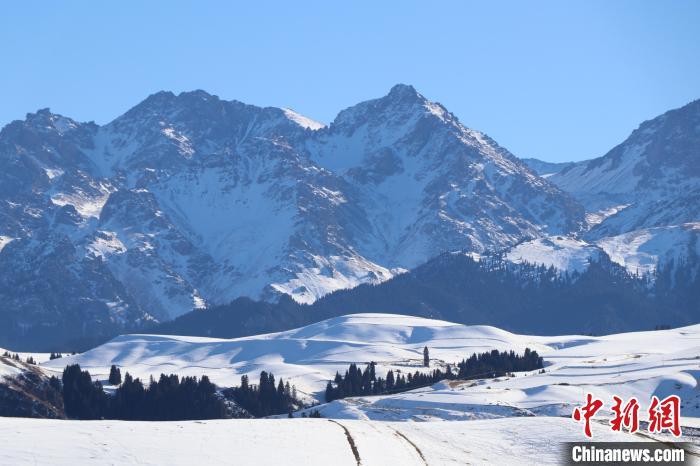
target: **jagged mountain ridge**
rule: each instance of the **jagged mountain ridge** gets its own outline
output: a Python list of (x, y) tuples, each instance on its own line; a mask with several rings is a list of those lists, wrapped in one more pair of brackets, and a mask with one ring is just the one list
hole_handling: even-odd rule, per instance
[(262, 108), (222, 99), (202, 91), (175, 94), (160, 91), (105, 126), (78, 122), (43, 109), (5, 127), (0, 135), (0, 294), (7, 305), (0, 315), (6, 334), (15, 338), (68, 332), (73, 337), (98, 335), (104, 328), (170, 318), (209, 303), (225, 303), (241, 295), (272, 300), (282, 292), (307, 303), (333, 290), (385, 280), (444, 251), (462, 249), (478, 252), (507, 247), (527, 239), (576, 231), (583, 225), (583, 208), (567, 194), (541, 178), (484, 134), (465, 127), (440, 104), (430, 102), (408, 85), (396, 85), (386, 96), (346, 109), (327, 127), (286, 109)]

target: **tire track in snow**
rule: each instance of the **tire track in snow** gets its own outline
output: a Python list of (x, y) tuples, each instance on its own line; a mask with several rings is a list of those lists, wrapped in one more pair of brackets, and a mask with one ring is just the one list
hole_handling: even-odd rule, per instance
[(358, 450), (354, 440), (348, 429), (342, 424), (332, 419), (328, 419), (329, 422), (336, 424), (341, 427), (344, 431), (347, 440), (351, 448), (353, 454), (356, 460), (357, 466), (361, 466), (361, 458)]
[(413, 447), (420, 457), (425, 466), (429, 466), (428, 463), (419, 447), (412, 441), (407, 437), (396, 429), (389, 427), (395, 434), (396, 435), (400, 437), (410, 445)]

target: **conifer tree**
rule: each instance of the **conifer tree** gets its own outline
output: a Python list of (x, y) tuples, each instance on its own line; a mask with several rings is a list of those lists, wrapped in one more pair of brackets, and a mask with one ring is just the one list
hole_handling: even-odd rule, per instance
[(110, 385), (117, 385), (121, 384), (122, 380), (120, 369), (115, 365), (112, 365), (111, 367), (108, 381)]

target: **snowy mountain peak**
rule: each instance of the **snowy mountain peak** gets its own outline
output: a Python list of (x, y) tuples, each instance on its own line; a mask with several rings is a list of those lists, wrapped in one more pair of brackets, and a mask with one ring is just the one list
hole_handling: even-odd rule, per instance
[(340, 112), (331, 125), (331, 129), (335, 131), (350, 132), (365, 124), (376, 126), (387, 126), (396, 127), (407, 124), (411, 124), (412, 121), (432, 115), (443, 117), (447, 112), (441, 105), (431, 102), (415, 90), (414, 86), (399, 84), (391, 88), (388, 94), (379, 98), (365, 101)]
[(59, 134), (63, 134), (77, 128), (81, 124), (67, 117), (54, 113), (48, 108), (38, 109), (35, 113), (28, 113), (26, 116), (25, 121), (21, 123), (26, 127), (42, 132), (54, 132)]
[(390, 90), (387, 96), (388, 98), (402, 100), (410, 99), (417, 100), (423, 99), (422, 95), (411, 85), (400, 83), (393, 86)]

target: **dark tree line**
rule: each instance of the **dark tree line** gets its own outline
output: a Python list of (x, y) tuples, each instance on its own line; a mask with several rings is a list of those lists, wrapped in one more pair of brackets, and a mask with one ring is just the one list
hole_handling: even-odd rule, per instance
[(157, 420), (185, 420), (226, 418), (226, 407), (224, 401), (217, 395), (216, 388), (205, 375), (199, 380), (195, 377), (183, 377), (161, 374), (159, 380), (151, 379), (146, 386), (138, 379), (134, 379), (130, 374), (126, 373), (123, 381), (112, 396), (106, 394), (100, 381), (93, 382), (89, 372), (81, 370), (80, 366), (76, 364), (65, 367), (62, 377), (61, 391), (67, 416), (72, 418), (83, 419)]
[(513, 351), (507, 352), (500, 352), (496, 350), (477, 354), (475, 353), (467, 359), (463, 360), (457, 365), (458, 371), (455, 377), (461, 379), (496, 377), (502, 376), (509, 373), (523, 371), (529, 371), (543, 368), (543, 358), (539, 356), (537, 352), (526, 348), (522, 356), (517, 354)]
[(276, 385), (274, 375), (262, 370), (258, 385), (250, 384), (247, 374), (242, 376), (240, 386), (227, 389), (223, 392), (226, 397), (232, 399), (239, 405), (245, 409), (252, 415), (256, 417), (262, 417), (272, 415), (287, 414), (291, 412), (302, 405), (301, 401), (297, 399), (296, 388), (290, 385), (288, 381), (285, 383), (281, 377)]
[(449, 364), (444, 372), (438, 369), (428, 372), (417, 371), (404, 375), (397, 371), (390, 370), (385, 378), (376, 376), (375, 363), (371, 362), (366, 366), (364, 371), (355, 364), (351, 364), (343, 376), (337, 372), (334, 380), (327, 383), (325, 394), (326, 402), (351, 396), (375, 395), (400, 392), (433, 384), (442, 380), (496, 377), (518, 371), (529, 371), (543, 368), (543, 360), (536, 352), (526, 348), (523, 355), (517, 355), (514, 351), (506, 352), (492, 351), (473, 355), (457, 364), (456, 373)]

